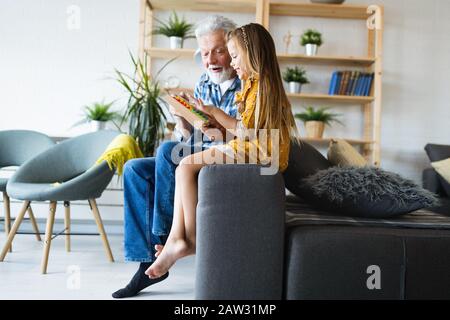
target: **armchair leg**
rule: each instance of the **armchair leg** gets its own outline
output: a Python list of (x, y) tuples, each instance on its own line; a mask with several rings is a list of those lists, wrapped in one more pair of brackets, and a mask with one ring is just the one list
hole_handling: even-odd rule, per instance
[(28, 212), (32, 226), (36, 236), (37, 241), (41, 241), (41, 239), (39, 229), (33, 212), (31, 206), (29, 206), (28, 211)]
[(97, 205), (95, 199), (89, 199), (89, 201), (98, 229), (100, 233), (103, 244), (108, 258), (110, 262), (114, 262), (114, 259), (112, 253), (103, 224)]
[[(5, 234), (8, 236), (11, 230), (11, 225), (10, 206), (10, 201), (9, 196), (5, 193), (7, 192), (3, 192), (3, 198), (5, 217)], [(12, 243), (9, 248), (9, 252), (12, 252)]]
[(0, 261), (3, 261), (8, 251), (11, 247), (12, 242), (21, 223), (30, 204), (30, 201), (25, 201), (17, 217), (16, 218), (14, 223), (9, 233), (8, 232), (8, 237), (2, 251), (0, 255)]
[(45, 238), (44, 249), (41, 266), (41, 272), (42, 274), (46, 274), (47, 270), (48, 260), (51, 243), (54, 223), (56, 208), (56, 203), (57, 202), (54, 201), (50, 202), (50, 204), (49, 213), (47, 221)]
[(71, 251), (70, 228), (71, 224), (70, 217), (70, 202), (68, 201), (64, 201), (65, 215), (65, 221), (64, 219), (65, 227), (65, 232), (66, 234), (65, 239), (65, 243), (66, 251), (69, 252)]

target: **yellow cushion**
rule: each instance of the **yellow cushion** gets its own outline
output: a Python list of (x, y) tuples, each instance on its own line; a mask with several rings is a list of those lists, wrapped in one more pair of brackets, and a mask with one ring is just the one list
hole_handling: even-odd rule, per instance
[(338, 166), (352, 166), (363, 167), (367, 165), (367, 163), (363, 156), (354, 148), (350, 144), (344, 140), (339, 139), (337, 140), (332, 140), (330, 143), (327, 155), (328, 159), (333, 165)]
[(433, 167), (446, 181), (450, 183), (450, 158), (444, 160), (433, 162), (431, 164)]

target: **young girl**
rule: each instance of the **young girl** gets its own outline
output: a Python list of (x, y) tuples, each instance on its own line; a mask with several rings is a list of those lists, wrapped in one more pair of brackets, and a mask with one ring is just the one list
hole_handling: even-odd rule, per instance
[[(241, 27), (230, 33), (227, 44), (229, 53), (232, 59), (231, 65), (236, 71), (240, 79), (244, 82), (242, 91), (236, 95), (236, 101), (239, 105), (240, 120), (230, 117), (221, 110), (210, 106), (206, 106), (199, 100), (195, 101), (197, 108), (208, 114), (236, 137), (227, 144), (213, 147), (205, 151), (188, 156), (182, 160), (176, 170), (174, 217), (172, 227), (165, 246), (157, 245), (157, 260), (147, 269), (146, 274), (151, 278), (157, 278), (163, 276), (178, 259), (195, 253), (196, 228), (197, 176), (201, 168), (209, 164), (217, 163), (250, 162), (265, 163), (269, 161), (278, 160), (278, 167), (282, 172), (287, 168), (289, 155), (290, 137), (296, 135), (297, 131), (289, 102), (284, 90), (276, 54), (274, 42), (268, 31), (259, 24), (252, 23)], [(260, 131), (264, 128), (268, 135), (276, 133), (277, 140), (275, 144), (259, 138), (257, 134), (249, 134), (248, 131)], [(256, 157), (252, 155), (255, 148), (258, 152)]]

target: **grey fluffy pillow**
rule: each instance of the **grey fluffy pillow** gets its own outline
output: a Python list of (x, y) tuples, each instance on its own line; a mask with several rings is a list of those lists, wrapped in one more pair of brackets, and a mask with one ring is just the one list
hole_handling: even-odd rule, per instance
[(403, 178), (397, 174), (373, 167), (333, 167), (319, 172), (302, 180), (303, 191), (308, 193), (307, 199), (323, 208), (349, 216), (372, 217), (379, 218), (396, 216), (423, 208), (435, 206), (438, 202), (434, 195), (411, 181)]

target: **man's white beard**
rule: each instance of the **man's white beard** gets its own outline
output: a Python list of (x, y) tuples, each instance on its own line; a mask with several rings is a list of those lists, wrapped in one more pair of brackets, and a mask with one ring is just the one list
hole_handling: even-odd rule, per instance
[(233, 72), (233, 68), (229, 68), (225, 69), (225, 67), (220, 73), (216, 73), (211, 71), (212, 70), (207, 69), (207, 73), (212, 82), (216, 84), (219, 84), (231, 79), (231, 76)]

